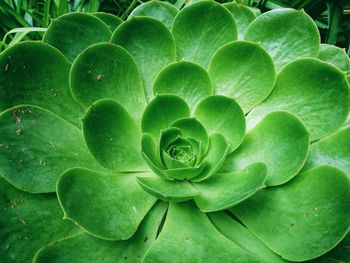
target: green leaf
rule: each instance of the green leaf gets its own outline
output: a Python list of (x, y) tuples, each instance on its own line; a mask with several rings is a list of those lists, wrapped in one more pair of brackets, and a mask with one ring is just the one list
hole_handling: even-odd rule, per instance
[(257, 17), (248, 27), (245, 38), (246, 40), (260, 43), (265, 50), (271, 55), (278, 69), (289, 62), (299, 57), (316, 57), (318, 53), (320, 41), (319, 33), (316, 25), (312, 19), (302, 10), (298, 10), (286, 8), (279, 8), (265, 13)]
[(112, 32), (114, 32), (117, 27), (124, 21), (115, 15), (109, 13), (101, 12), (94, 12), (96, 13), (92, 13), (92, 15), (98, 18), (104, 22), (110, 30)]
[(44, 43), (28, 41), (20, 43), (6, 50), (0, 54), (0, 98), (0, 111), (21, 104), (33, 104), (47, 109), (57, 114), (78, 126), (80, 125), (78, 117), (82, 114), (82, 109), (78, 103), (73, 100), (69, 86), (69, 72), (71, 65), (61, 53), (56, 49)]
[(177, 14), (179, 11), (175, 6), (166, 2), (156, 1), (149, 1), (151, 2), (146, 2), (136, 7), (129, 16), (129, 20), (131, 17), (138, 16), (144, 16), (151, 17), (160, 21), (168, 28), (170, 29), (172, 25), (174, 18)]
[(276, 72), (274, 64), (269, 54), (258, 44), (245, 41), (235, 41), (224, 46), (215, 53), (211, 61), (209, 68), (209, 74), (213, 82), (215, 93), (221, 95), (234, 98), (238, 103), (244, 112), (248, 112), (266, 98), (272, 90), (275, 84), (276, 78)]
[(159, 203), (154, 206), (143, 220), (133, 237), (124, 241), (109, 241), (97, 238), (85, 233), (83, 233), (57, 241), (43, 248), (37, 253), (33, 263), (65, 263), (70, 262), (79, 263), (94, 262), (115, 263), (128, 262), (130, 263), (141, 262), (144, 254), (156, 238), (159, 225), (166, 211), (167, 205), (164, 203)]
[(177, 180), (186, 180), (194, 178), (204, 173), (203, 171), (207, 168), (207, 163), (202, 163), (199, 165), (194, 167), (170, 169), (164, 171), (167, 177)]
[(200, 212), (192, 203), (170, 203), (166, 220), (162, 230), (158, 238), (152, 245), (146, 254), (143, 262), (147, 263), (152, 262), (171, 262), (175, 263), (186, 262), (226, 262), (230, 263), (237, 262), (256, 262), (253, 256), (249, 255), (247, 252), (236, 245), (221, 234), (211, 223), (205, 214)]
[(166, 26), (159, 21), (155, 19), (147, 17), (133, 17), (120, 25), (113, 34), (112, 37), (111, 42), (121, 46), (128, 50), (134, 57), (140, 69), (144, 85), (146, 97), (148, 101), (152, 99), (153, 95), (153, 83), (160, 70), (167, 65), (175, 61), (176, 57), (175, 46), (174, 40), (170, 32), (166, 27)]
[(50, 44), (58, 49), (66, 56), (68, 60), (73, 61), (81, 52), (92, 44), (109, 41), (111, 36), (111, 31), (105, 23), (95, 16), (83, 13), (79, 13), (70, 13), (63, 15), (58, 18), (53, 20), (44, 35), (43, 42)]
[(203, 181), (204, 180), (210, 177), (216, 173), (221, 167), (225, 160), (225, 159), (229, 152), (229, 146), (227, 142), (224, 137), (220, 134), (214, 133), (216, 134), (212, 134), (209, 138), (209, 148), (207, 153), (202, 162), (202, 165), (205, 165), (205, 170), (198, 176), (191, 180), (197, 182)]
[(235, 150), (241, 143), (244, 137), (245, 131), (245, 118), (244, 114), (242, 110), (235, 100), (227, 97), (216, 95), (214, 95), (207, 98), (200, 102), (195, 111), (195, 116), (198, 120), (205, 128), (209, 135), (216, 133), (222, 134), (225, 138), (230, 147), (230, 151)]
[(172, 30), (176, 45), (178, 60), (186, 60), (200, 64), (202, 67), (207, 68), (210, 60), (215, 51), (225, 44), (234, 40), (237, 38), (237, 31), (235, 22), (230, 12), (219, 4), (212, 1), (200, 1), (200, 2), (192, 4), (182, 9), (176, 17), (173, 23)]
[(1, 245), (0, 254), (1, 262), (6, 263), (26, 263), (31, 261), (36, 251), (46, 244), (71, 234), (77, 233), (82, 231), (70, 222), (62, 221), (62, 212), (57, 201), (55, 194), (45, 194), (35, 195), (22, 192), (17, 189), (7, 182), (0, 176), (0, 224), (1, 228), (0, 235)]
[(161, 130), (168, 128), (170, 124), (179, 119), (191, 116), (190, 115), (190, 110), (188, 106), (184, 100), (179, 97), (175, 95), (167, 94), (162, 95), (157, 95), (147, 106), (143, 114), (141, 124), (143, 134), (144, 133), (149, 133), (155, 140), (159, 137)]
[(299, 175), (292, 181), (282, 187), (275, 187), (260, 191), (246, 201), (233, 208), (232, 211), (247, 227), (254, 234), (276, 253), (288, 260), (295, 261), (302, 261), (315, 258), (323, 254), (333, 248), (346, 234), (350, 228), (350, 203), (345, 200), (350, 200), (350, 182), (344, 173), (337, 169), (332, 167), (323, 166), (309, 171)]
[(90, 154), (84, 142), (81, 130), (50, 112), (41, 108), (34, 106), (18, 106), (5, 111), (0, 114), (0, 173), (10, 182), (18, 188), (28, 192), (37, 193), (54, 192), (56, 189), (56, 182), (60, 174), (67, 169), (74, 166), (79, 166), (91, 168), (98, 168), (100, 167), (94, 160)]
[(106, 98), (110, 98), (114, 99), (126, 109), (135, 120), (140, 121), (142, 113), (146, 105), (146, 101), (139, 70), (133, 58), (124, 48), (108, 43), (100, 43), (91, 46), (78, 56), (74, 62), (70, 74), (70, 84), (73, 96), (82, 105), (87, 108), (94, 102), (99, 99)]
[(245, 34), (248, 27), (251, 22), (256, 18), (256, 14), (252, 11), (250, 7), (234, 2), (229, 2), (222, 5), (229, 10), (233, 16), (235, 21), (236, 21), (238, 33), (238, 39), (240, 40), (244, 39)]
[(222, 210), (229, 208), (239, 203), (248, 198), (265, 186), (264, 183), (266, 179), (267, 171), (267, 167), (262, 163), (255, 163), (240, 171), (226, 174), (216, 174), (203, 182), (195, 183), (192, 185), (202, 193), (194, 198), (195, 202), (202, 212), (210, 212)]
[(190, 183), (185, 181), (177, 181), (175, 182), (163, 180), (163, 179), (157, 176), (146, 176), (144, 177), (137, 177), (137, 180), (144, 190), (161, 199), (165, 201), (177, 202), (181, 202), (192, 199), (193, 197), (198, 196), (200, 192), (193, 187), (192, 187)]
[(262, 242), (246, 228), (242, 225), (233, 219), (227, 214), (224, 212), (218, 212), (216, 213), (209, 213), (208, 215), (210, 219), (217, 229), (224, 235), (242, 248), (246, 250), (255, 256), (260, 262), (277, 263), (287, 262), (274, 253)]
[(350, 127), (346, 128), (347, 129), (340, 130), (325, 138), (311, 145), (309, 154), (305, 165), (302, 170), (306, 170), (323, 165), (328, 165), (336, 167), (343, 171), (350, 179)]
[(83, 131), (85, 140), (88, 147), (95, 159), (105, 167), (112, 170), (119, 171), (145, 171), (149, 170), (142, 158), (141, 151), (141, 131), (139, 127), (124, 108), (120, 104), (113, 100), (109, 99), (103, 99), (94, 103), (87, 111), (83, 119)]
[(176, 95), (184, 99), (193, 111), (198, 103), (206, 97), (213, 94), (213, 90), (212, 83), (208, 74), (202, 67), (194, 63), (186, 61), (181, 61), (169, 65), (162, 70), (157, 77), (154, 84), (153, 89), (154, 95), (159, 94), (168, 93)]
[(140, 223), (156, 201), (156, 198), (144, 191), (139, 185), (136, 180), (137, 174), (132, 173), (106, 174), (85, 169), (79, 168), (73, 168), (62, 174), (57, 185), (57, 194), (61, 205), (65, 213), (65, 217), (75, 222), (90, 234), (103, 239), (112, 240), (123, 240), (128, 239), (134, 235)]
[(294, 61), (285, 66), (278, 74), (275, 87), (270, 96), (262, 103), (255, 108), (247, 117), (247, 125), (249, 129), (255, 126), (264, 116), (273, 111), (284, 110), (292, 113), (302, 120), (311, 135), (311, 140), (315, 140), (323, 137), (337, 130), (345, 121), (348, 115), (350, 106), (350, 93), (347, 81), (343, 72), (330, 64), (313, 58), (302, 58)]
[(267, 176), (266, 185), (273, 186), (283, 184), (293, 178), (300, 170), (305, 162), (309, 148), (309, 134), (302, 122), (295, 116), (287, 112), (273, 112), (268, 115), (252, 130), (247, 134), (241, 146), (227, 158), (223, 167), (222, 171), (228, 172), (240, 170), (253, 163), (258, 162), (262, 162), (266, 164), (268, 169)]
[(319, 59), (330, 63), (334, 65), (346, 73), (350, 73), (350, 61), (349, 57), (344, 49), (331, 45), (325, 44), (321, 44), (318, 56)]

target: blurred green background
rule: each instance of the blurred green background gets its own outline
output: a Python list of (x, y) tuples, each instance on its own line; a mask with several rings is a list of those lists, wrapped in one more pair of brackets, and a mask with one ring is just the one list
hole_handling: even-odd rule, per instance
[[(13, 44), (24, 39), (39, 39), (43, 33), (43, 28), (47, 27), (51, 20), (65, 13), (74, 11), (83, 12), (95, 12), (99, 11), (113, 13), (124, 20), (138, 4), (148, 1), (146, 0), (49, 0), (0, 0), (0, 51)], [(350, 56), (349, 42), (350, 44), (350, 0), (246, 0), (236, 0), (236, 2), (256, 8), (262, 12), (277, 8), (288, 7), (299, 9), (304, 9), (316, 22), (320, 31), (322, 42), (339, 46), (346, 49)], [(198, 0), (166, 0), (179, 8)], [(224, 0), (218, 0), (218, 2), (231, 2)]]

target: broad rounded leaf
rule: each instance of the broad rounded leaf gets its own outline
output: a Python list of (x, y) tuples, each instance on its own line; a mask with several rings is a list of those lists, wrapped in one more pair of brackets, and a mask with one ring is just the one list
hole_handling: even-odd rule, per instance
[(136, 174), (130, 173), (110, 174), (106, 174), (80, 168), (73, 168), (62, 174), (57, 185), (57, 194), (61, 205), (65, 214), (65, 218), (71, 219), (89, 233), (100, 238), (110, 240), (123, 240), (128, 239), (133, 236), (142, 220), (154, 204), (157, 199), (144, 191), (139, 185), (136, 180)]
[(79, 119), (83, 112), (81, 106), (72, 98), (69, 86), (69, 72), (71, 65), (67, 59), (56, 49), (46, 44), (39, 42), (28, 41), (16, 45), (7, 49), (0, 54), (0, 111), (21, 104), (30, 104), (39, 106), (47, 109), (59, 115), (77, 126), (80, 125)]
[(113, 34), (112, 37), (111, 42), (121, 46), (128, 50), (134, 57), (140, 69), (144, 85), (145, 92), (147, 100), (151, 100), (153, 96), (152, 87), (155, 79), (161, 69), (165, 66), (175, 61), (176, 57), (175, 46), (174, 40), (170, 32), (163, 23), (155, 19), (147, 17), (133, 17), (120, 25)]
[(0, 224), (1, 228), (0, 235), (1, 245), (0, 254), (1, 262), (6, 263), (26, 263), (31, 261), (36, 251), (45, 245), (56, 240), (82, 231), (70, 222), (62, 220), (62, 212), (55, 194), (43, 194), (37, 195), (25, 193), (17, 189), (7, 182), (0, 176)]
[(157, 176), (144, 176), (142, 177), (138, 176), (137, 179), (143, 189), (148, 192), (165, 201), (180, 202), (192, 199), (201, 193), (193, 187), (192, 187), (190, 183), (185, 181), (181, 182), (179, 181), (175, 182), (163, 180), (163, 179)]
[(81, 103), (84, 107), (89, 107), (93, 102), (103, 98), (110, 98), (114, 99), (126, 109), (135, 120), (140, 121), (142, 113), (146, 105), (146, 101), (141, 77), (137, 65), (133, 58), (124, 48), (108, 43), (101, 43), (90, 46), (85, 52), (78, 56), (74, 62), (70, 74), (70, 84), (73, 95), (77, 101)]
[(170, 4), (166, 2), (156, 1), (150, 1), (142, 4), (138, 6), (133, 10), (129, 16), (129, 20), (131, 17), (138, 16), (145, 16), (154, 18), (162, 22), (166, 27), (170, 29), (172, 25), (174, 18), (177, 14), (179, 11), (175, 6)]
[(315, 140), (323, 137), (337, 130), (345, 121), (348, 115), (350, 106), (350, 93), (347, 81), (343, 72), (330, 64), (313, 58), (305, 58), (296, 60), (290, 63), (283, 68), (278, 75), (275, 87), (270, 96), (262, 103), (255, 108), (247, 117), (247, 123), (248, 129), (253, 127), (265, 116), (270, 112), (281, 110), (289, 111), (299, 117), (303, 122), (311, 135), (311, 140)]
[(299, 57), (316, 57), (318, 53), (320, 40), (319, 33), (315, 23), (303, 10), (297, 10), (286, 8), (281, 9), (276, 9), (265, 13), (257, 17), (248, 27), (245, 38), (246, 40), (260, 43), (265, 50), (271, 55), (278, 70), (287, 63)]
[(226, 238), (213, 226), (205, 214), (200, 212), (192, 203), (170, 203), (167, 215), (162, 231), (157, 239), (150, 248), (146, 254), (143, 262), (147, 263), (174, 262), (172, 263), (189, 262), (233, 262), (238, 263), (247, 262), (251, 263), (256, 262), (255, 258)]
[(133, 237), (127, 240), (121, 241), (110, 241), (97, 238), (85, 233), (83, 233), (57, 241), (43, 248), (37, 253), (33, 263), (63, 263), (72, 262), (76, 263), (97, 262), (103, 261), (105, 263), (141, 263), (144, 254), (156, 238), (158, 228), (166, 210), (167, 206), (165, 203), (160, 203), (155, 205), (143, 220)]
[(184, 100), (177, 96), (169, 94), (162, 95), (158, 95), (148, 104), (146, 109), (143, 114), (142, 119), (141, 125), (143, 133), (148, 133), (156, 139), (159, 137), (161, 130), (168, 128), (170, 124), (177, 120), (181, 118), (189, 117), (190, 113), (190, 109)]
[(236, 41), (226, 45), (216, 52), (211, 61), (209, 68), (209, 74), (213, 82), (215, 93), (221, 95), (234, 98), (246, 113), (266, 98), (273, 88), (276, 80), (276, 73), (274, 64), (269, 54), (258, 44), (245, 41)]
[(207, 72), (200, 66), (194, 63), (185, 61), (181, 61), (169, 65), (162, 70), (157, 77), (154, 84), (153, 89), (154, 94), (160, 94), (167, 93), (174, 94), (184, 99), (193, 111), (198, 103), (206, 97), (212, 94), (213, 90), (211, 81)]
[(260, 191), (246, 201), (233, 208), (232, 211), (248, 228), (253, 233), (275, 252), (287, 260), (296, 261), (302, 261), (318, 257), (331, 249), (342, 240), (350, 228), (350, 203), (345, 200), (350, 200), (350, 182), (344, 173), (337, 169), (332, 167), (323, 166), (309, 171), (299, 175), (291, 182), (281, 187), (275, 187)]
[(85, 145), (82, 132), (78, 128), (54, 114), (41, 108), (34, 106), (18, 106), (5, 111), (0, 114), (0, 173), (10, 182), (18, 188), (28, 192), (37, 193), (54, 192), (56, 189), (56, 182), (60, 174), (70, 167), (80, 166), (90, 168), (101, 168), (98, 164), (92, 157)]
[(117, 27), (123, 22), (123, 20), (116, 16), (109, 13), (101, 12), (96, 12), (91, 14), (98, 18), (102, 20), (107, 26), (111, 31), (112, 32), (114, 32)]
[(252, 130), (247, 134), (241, 146), (227, 158), (222, 170), (227, 172), (240, 170), (253, 163), (258, 162), (264, 162), (268, 167), (266, 185), (271, 186), (282, 184), (293, 178), (300, 170), (305, 162), (309, 148), (309, 134), (302, 122), (293, 115), (287, 112), (275, 112), (268, 115)]
[(248, 27), (251, 22), (256, 18), (256, 14), (254, 13), (250, 7), (234, 2), (229, 2), (222, 5), (229, 10), (233, 16), (235, 21), (236, 21), (238, 33), (238, 39), (240, 40), (244, 39), (245, 34)]
[(222, 210), (229, 208), (241, 202), (254, 194), (265, 186), (264, 183), (266, 179), (267, 167), (262, 163), (255, 163), (240, 171), (232, 173), (222, 174), (216, 174), (208, 179), (198, 183), (193, 183), (194, 187), (200, 191), (200, 195), (196, 196), (194, 199), (201, 211), (206, 212), (210, 212)]
[(91, 45), (96, 43), (109, 41), (112, 33), (108, 26), (98, 18), (89, 14), (81, 13), (75, 12), (77, 13), (68, 13), (56, 19), (53, 19), (50, 25), (44, 35), (43, 42), (50, 44), (58, 49), (66, 56), (68, 60), (72, 61), (76, 58), (78, 54)]
[(242, 110), (235, 100), (227, 97), (215, 95), (207, 98), (200, 102), (195, 111), (195, 116), (199, 121), (204, 126), (207, 131), (209, 135), (216, 133), (222, 134), (225, 138), (230, 147), (230, 151), (232, 151), (238, 147), (242, 141), (244, 137), (245, 129), (245, 119), (244, 114)]
[(234, 40), (237, 38), (237, 31), (235, 22), (230, 12), (219, 4), (212, 1), (200, 1), (200, 2), (192, 4), (184, 8), (175, 18), (172, 28), (177, 50), (178, 60), (186, 60), (198, 63), (206, 69), (212, 56), (216, 50), (225, 44)]
[(87, 111), (83, 119), (83, 131), (85, 140), (88, 147), (95, 159), (105, 167), (112, 170), (123, 171), (141, 171), (148, 170), (146, 165), (142, 158), (141, 151), (141, 131), (139, 127), (124, 108), (120, 104), (113, 100), (109, 99), (103, 99), (94, 103)]
[(350, 60), (348, 55), (345, 50), (345, 49), (340, 48), (333, 45), (323, 44), (321, 44), (320, 47), (319, 54), (318, 52), (318, 57), (320, 60), (328, 62), (338, 67), (338, 68), (346, 73), (350, 73)]

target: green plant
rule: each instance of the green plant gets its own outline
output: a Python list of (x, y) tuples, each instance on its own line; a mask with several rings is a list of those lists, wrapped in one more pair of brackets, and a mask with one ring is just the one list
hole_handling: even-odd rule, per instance
[(277, 262), (315, 260), (321, 262), (349, 260), (350, 198), (350, 129), (346, 121), (350, 106), (349, 85), (346, 78), (350, 62), (343, 49), (321, 44), (316, 26), (306, 12), (287, 9), (270, 11), (258, 17), (247, 7), (232, 3), (222, 5), (207, 0), (191, 4), (180, 11), (170, 4), (154, 1), (137, 7), (125, 23), (111, 15), (74, 13), (64, 15), (51, 22), (41, 42), (26, 41), (12, 46), (0, 54), (0, 169), (1, 176), (0, 259), (7, 262), (71, 262), (226, 262)]

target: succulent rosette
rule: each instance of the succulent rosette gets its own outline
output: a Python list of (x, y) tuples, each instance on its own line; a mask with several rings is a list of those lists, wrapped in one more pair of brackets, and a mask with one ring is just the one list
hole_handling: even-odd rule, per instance
[(316, 25), (305, 12), (291, 9), (279, 9), (256, 16), (252, 9), (235, 3), (221, 4), (210, 1), (199, 1), (179, 10), (168, 3), (153, 1), (140, 5), (125, 22), (110, 14), (99, 13), (93, 14), (70, 13), (53, 20), (41, 42), (28, 41), (17, 44), (0, 53), (0, 171), (1, 175), (0, 256), (2, 262), (130, 262), (267, 262), (349, 260), (350, 198), (350, 129), (347, 120), (350, 107), (349, 85), (346, 78), (350, 68), (350, 62), (345, 52), (337, 47), (321, 45)]

